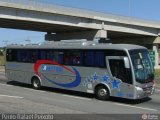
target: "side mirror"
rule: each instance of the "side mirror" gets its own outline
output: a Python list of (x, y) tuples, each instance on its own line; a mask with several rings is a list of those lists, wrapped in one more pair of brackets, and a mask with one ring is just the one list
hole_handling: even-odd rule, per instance
[(128, 57), (124, 57), (124, 62), (125, 68), (130, 68), (130, 65)]

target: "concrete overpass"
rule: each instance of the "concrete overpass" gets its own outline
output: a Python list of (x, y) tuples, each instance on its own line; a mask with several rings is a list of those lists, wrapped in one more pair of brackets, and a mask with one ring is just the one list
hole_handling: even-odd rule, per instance
[[(104, 39), (109, 38), (114, 43), (125, 43), (140, 44), (152, 49), (152, 48), (157, 52), (160, 41), (160, 22), (155, 22), (137, 19), (128, 17), (120, 16), (109, 14), (102, 13), (89, 11), (80, 9), (70, 8), (62, 6), (58, 6), (37, 2), (25, 0), (0, 0), (0, 27), (7, 28), (20, 29), (38, 31), (46, 32), (47, 33), (45, 37), (46, 40), (50, 40), (73, 39), (85, 39), (92, 40), (95, 38), (100, 38)], [(157, 56), (158, 59), (158, 53)]]

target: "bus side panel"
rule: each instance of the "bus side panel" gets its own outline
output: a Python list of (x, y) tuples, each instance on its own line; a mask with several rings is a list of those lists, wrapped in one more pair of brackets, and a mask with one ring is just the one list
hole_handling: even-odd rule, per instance
[[(106, 85), (110, 91), (110, 95), (112, 96), (132, 99), (133, 97), (133, 89), (134, 89), (133, 85), (130, 85), (126, 83), (121, 82), (120, 84), (115, 84), (109, 75), (109, 74), (106, 68), (86, 67), (65, 66), (65, 68), (60, 66), (54, 65), (41, 65), (38, 71), (40, 75), (42, 86), (58, 88), (63, 89), (71, 90), (89, 93), (94, 93), (94, 90), (96, 85), (101, 83)], [(17, 81), (19, 82), (31, 84), (31, 78), (36, 75), (35, 74), (34, 68), (34, 64), (26, 63), (9, 63), (9, 61), (6, 65), (6, 69), (7, 77), (11, 80)]]
[[(41, 69), (40, 67), (41, 78), (43, 85), (46, 86), (52, 87), (65, 89), (79, 91), (83, 92), (92, 93), (94, 92), (94, 88), (97, 84), (105, 82), (103, 78), (104, 75), (108, 76), (108, 74), (106, 70), (106, 68), (102, 68), (86, 67), (70, 67), (66, 66), (66, 68), (62, 68), (58, 66), (54, 65), (42, 65)], [(104, 83), (107, 84), (109, 83)], [(108, 78), (109, 80), (109, 77)]]
[(31, 77), (32, 77), (34, 72), (33, 69), (33, 64), (25, 63), (20, 63), (8, 62), (6, 65), (6, 75), (9, 80), (17, 81), (22, 83), (26, 83), (30, 84), (31, 82)]
[(111, 96), (123, 98), (134, 99), (134, 86), (130, 84), (122, 82), (118, 84), (113, 82), (110, 84), (112, 84), (111, 89), (111, 94), (112, 92)]

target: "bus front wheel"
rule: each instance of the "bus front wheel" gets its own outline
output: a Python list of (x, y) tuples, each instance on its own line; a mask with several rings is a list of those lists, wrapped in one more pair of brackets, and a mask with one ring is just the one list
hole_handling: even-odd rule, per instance
[(106, 100), (104, 101), (109, 100), (110, 97), (109, 90), (104, 86), (97, 86), (96, 90), (95, 91), (95, 95), (97, 99), (102, 100)]
[(32, 86), (33, 88), (38, 90), (39, 89), (41, 88), (41, 83), (39, 79), (35, 77), (35, 78), (32, 79)]

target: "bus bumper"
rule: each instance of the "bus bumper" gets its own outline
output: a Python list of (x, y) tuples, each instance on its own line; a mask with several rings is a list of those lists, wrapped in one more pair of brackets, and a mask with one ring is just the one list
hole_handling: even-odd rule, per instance
[(153, 85), (152, 87), (144, 88), (139, 88), (135, 91), (137, 91), (136, 98), (137, 99), (141, 99), (151, 96), (153, 93), (154, 95), (155, 89), (155, 87)]

